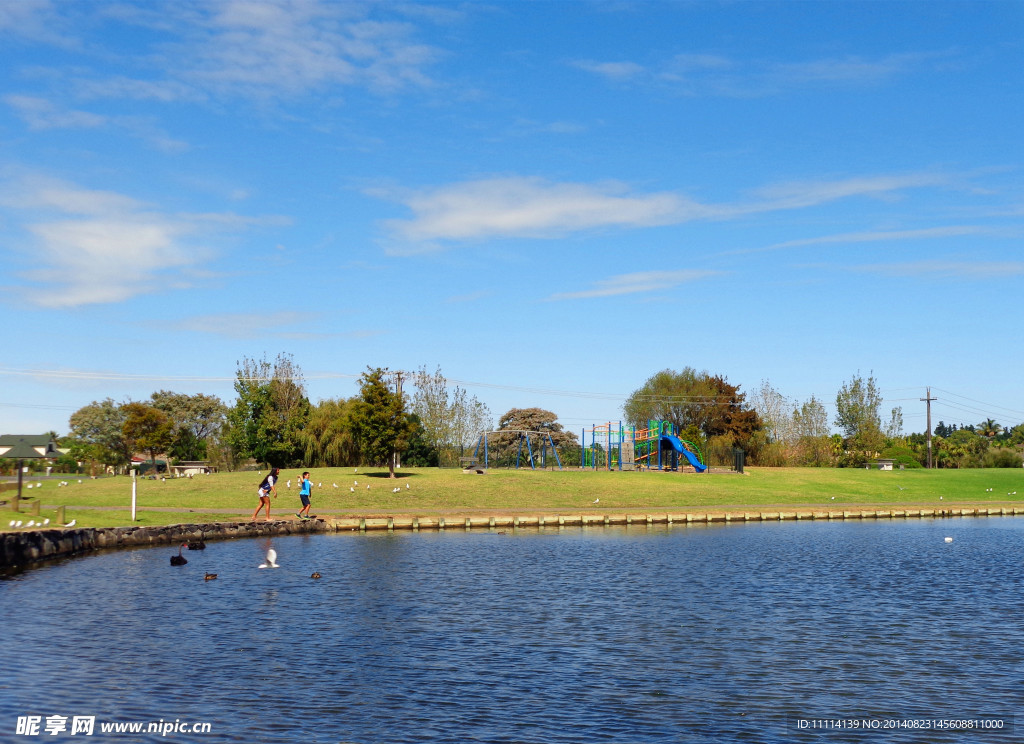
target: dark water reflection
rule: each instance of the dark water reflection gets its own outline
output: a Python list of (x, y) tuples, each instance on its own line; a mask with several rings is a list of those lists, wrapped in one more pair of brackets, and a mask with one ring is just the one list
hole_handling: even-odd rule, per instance
[[(318, 536), (212, 543), (181, 569), (169, 566), (170, 549), (134, 550), (67, 561), (0, 580), (0, 616), (5, 673), (0, 684), (0, 741), (13, 736), (18, 715), (95, 715), (98, 721), (207, 721), (211, 734), (117, 737), (118, 741), (375, 742), (558, 742), (1024, 741), (1024, 732), (810, 732), (797, 730), (793, 717), (958, 718), (1002, 716), (1009, 727), (1024, 698), (1020, 564), (1024, 547), (1024, 519), (992, 518), (896, 522), (790, 523), (661, 528), (623, 528)], [(269, 546), (276, 548), (281, 569), (257, 570)], [(204, 571), (219, 573), (217, 581), (203, 581)]]

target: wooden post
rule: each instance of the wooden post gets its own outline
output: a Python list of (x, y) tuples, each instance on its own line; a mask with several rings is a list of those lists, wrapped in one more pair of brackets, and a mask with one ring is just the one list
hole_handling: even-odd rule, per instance
[(41, 499), (36, 499), (32, 504), (29, 512), (31, 515), (38, 516), (40, 515)]
[(65, 514), (66, 506), (61, 506), (57, 508), (56, 516), (56, 520), (58, 524), (66, 524), (66, 512)]

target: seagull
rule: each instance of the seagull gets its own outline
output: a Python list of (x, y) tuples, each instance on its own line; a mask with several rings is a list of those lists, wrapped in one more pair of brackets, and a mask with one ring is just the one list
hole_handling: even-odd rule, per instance
[(42, 486), (42, 484), (41, 482), (37, 482), (36, 485), (37, 489), (38, 488)]
[(350, 492), (354, 493), (355, 491), (354, 487), (350, 487)]
[(73, 519), (65, 525), (66, 528), (70, 528), (75, 526), (77, 522), (77, 519)]
[(273, 548), (269, 548), (266, 554), (266, 563), (260, 564), (257, 568), (276, 568), (280, 566), (276, 562), (277, 555), (275, 550)]
[(318, 482), (317, 487), (320, 488), (322, 487), (322, 482)]
[(33, 487), (33, 485), (31, 484), (27, 484), (27, 489), (32, 489)]
[(359, 485), (357, 480), (354, 480), (353, 484), (354, 486), (358, 486)]
[(905, 488), (900, 486), (898, 486), (899, 490), (901, 491), (905, 490)]
[(82, 483), (82, 480), (80, 479), (79, 478), (77, 482), (80, 484)]
[(34, 520), (30, 520), (26, 525), (27, 529), (28, 528), (35, 526), (35, 522)]
[(369, 489), (370, 491), (370, 486), (368, 483), (366, 487), (368, 491)]
[(332, 487), (336, 489), (340, 487), (335, 483), (332, 484)]
[(940, 496), (940, 500), (943, 500), (943, 498), (944, 497)]
[(600, 498), (596, 498), (592, 503), (595, 503), (593, 504), (599, 503)]
[(831, 500), (835, 500), (835, 497), (833, 496), (832, 495)]
[(43, 526), (47, 526), (50, 522), (50, 520), (49, 518), (45, 518), (42, 523)]
[(406, 489), (409, 489), (410, 487), (409, 483), (406, 483)]
[(16, 524), (15, 520), (10, 520), (9, 526), (13, 528)]
[(949, 543), (953, 542), (953, 538), (948, 536), (944, 538), (944, 542)]
[(18, 520), (14, 525), (15, 528), (19, 528), (22, 526), (23, 522), (20, 520)]
[(286, 484), (287, 488), (289, 488), (290, 490), (291, 484), (291, 480), (288, 480)]

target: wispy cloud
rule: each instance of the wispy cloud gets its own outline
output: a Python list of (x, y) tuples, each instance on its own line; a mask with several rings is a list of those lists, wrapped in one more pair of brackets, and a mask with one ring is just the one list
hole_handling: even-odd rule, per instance
[(171, 328), (182, 331), (207, 334), (234, 339), (257, 339), (271, 337), (294, 340), (312, 340), (330, 338), (363, 338), (381, 335), (383, 331), (371, 330), (356, 330), (341, 332), (323, 332), (311, 329), (323, 321), (319, 314), (296, 311), (281, 311), (272, 313), (224, 313), (189, 317), (170, 324)]
[(645, 65), (627, 60), (608, 61), (586, 60), (572, 61), (572, 65), (616, 83), (626, 82), (647, 84), (668, 85), (685, 94), (733, 97), (760, 97), (815, 85), (862, 85), (877, 84), (914, 72), (934, 60), (949, 55), (944, 53), (896, 53), (874, 57), (853, 55), (793, 61), (736, 58), (720, 53), (682, 53)]
[(649, 226), (671, 224), (685, 220), (714, 216), (714, 209), (699, 204), (681, 195), (668, 192), (641, 194), (630, 193), (625, 184), (610, 182), (597, 184), (557, 183), (538, 178), (507, 177), (460, 183), (398, 197), (415, 213), (412, 220), (392, 220), (385, 225), (397, 238), (411, 244), (427, 244), (439, 240), (467, 240), (498, 237), (553, 237), (576, 231), (615, 226)]
[(894, 198), (906, 190), (940, 185), (949, 180), (940, 174), (881, 175), (829, 181), (792, 182), (763, 187), (744, 200), (731, 203), (702, 203), (677, 192), (640, 193), (620, 182), (584, 183), (560, 183), (538, 178), (516, 176), (465, 182), (412, 192), (372, 191), (374, 195), (399, 201), (411, 209), (412, 218), (386, 221), (382, 225), (389, 234), (388, 251), (396, 255), (442, 249), (444, 242), (516, 237), (553, 238), (576, 232), (604, 228), (636, 228), (678, 224), (698, 220), (728, 219), (756, 213), (805, 208), (841, 199), (855, 197)]
[(144, 202), (114, 192), (88, 189), (57, 180), (30, 176), (0, 186), (0, 208), (5, 209), (9, 223), (21, 225), (28, 238), (22, 246), (22, 263), (29, 267), (19, 272), (29, 285), (21, 290), (23, 300), (40, 307), (66, 308), (92, 304), (120, 302), (136, 296), (191, 286), (205, 272), (204, 266), (214, 253), (206, 244), (218, 230), (242, 228), (244, 221), (236, 216), (188, 215), (165, 213)]
[(178, 152), (188, 149), (188, 145), (167, 135), (149, 120), (140, 117), (128, 116), (108, 116), (82, 110), (62, 109), (44, 98), (21, 95), (8, 95), (3, 101), (13, 108), (31, 130), (117, 128), (136, 138), (143, 140), (166, 152)]
[(647, 72), (643, 66), (633, 62), (598, 62), (587, 60), (580, 60), (573, 62), (574, 66), (586, 71), (594, 73), (614, 81), (622, 81), (636, 78)]
[(660, 271), (638, 272), (619, 275), (595, 282), (590, 289), (570, 292), (556, 293), (547, 298), (548, 301), (597, 298), (643, 293), (671, 289), (684, 283), (719, 275), (723, 272), (708, 270), (680, 270), (678, 271)]
[(972, 225), (955, 225), (939, 227), (905, 230), (881, 231), (870, 231), (838, 234), (776, 243), (759, 250), (771, 250), (812, 245), (876, 242), (895, 242), (911, 240), (922, 240), (982, 234), (991, 232), (990, 228)]
[(989, 280), (1024, 275), (1024, 261), (959, 261), (935, 259), (912, 262), (872, 264), (850, 267), (854, 271), (897, 277), (909, 277), (966, 280)]

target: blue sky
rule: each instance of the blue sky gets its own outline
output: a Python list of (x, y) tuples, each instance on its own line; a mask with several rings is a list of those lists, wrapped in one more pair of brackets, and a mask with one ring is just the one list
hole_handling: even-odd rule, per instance
[(708, 370), (751, 392), (765, 380), (798, 403), (813, 395), (829, 404), (853, 374), (873, 372), (890, 406), (902, 405), (906, 431), (924, 431), (924, 387), (932, 385), (934, 422), (1024, 421), (1022, 320), (1017, 309), (1024, 284), (1024, 104), (1024, 4), (1016, 2), (502, 2), (476, 3), (70, 2), (0, 2), (0, 300), (6, 322), (0, 371), (0, 431), (66, 431), (69, 413), (95, 399), (143, 399), (156, 389), (217, 394), (229, 403), (238, 359), (291, 353), (305, 374), (311, 399), (352, 395), (366, 365), (408, 370), (440, 367), (499, 415), (512, 406), (549, 407), (569, 429), (620, 417), (624, 397), (661, 368)]

